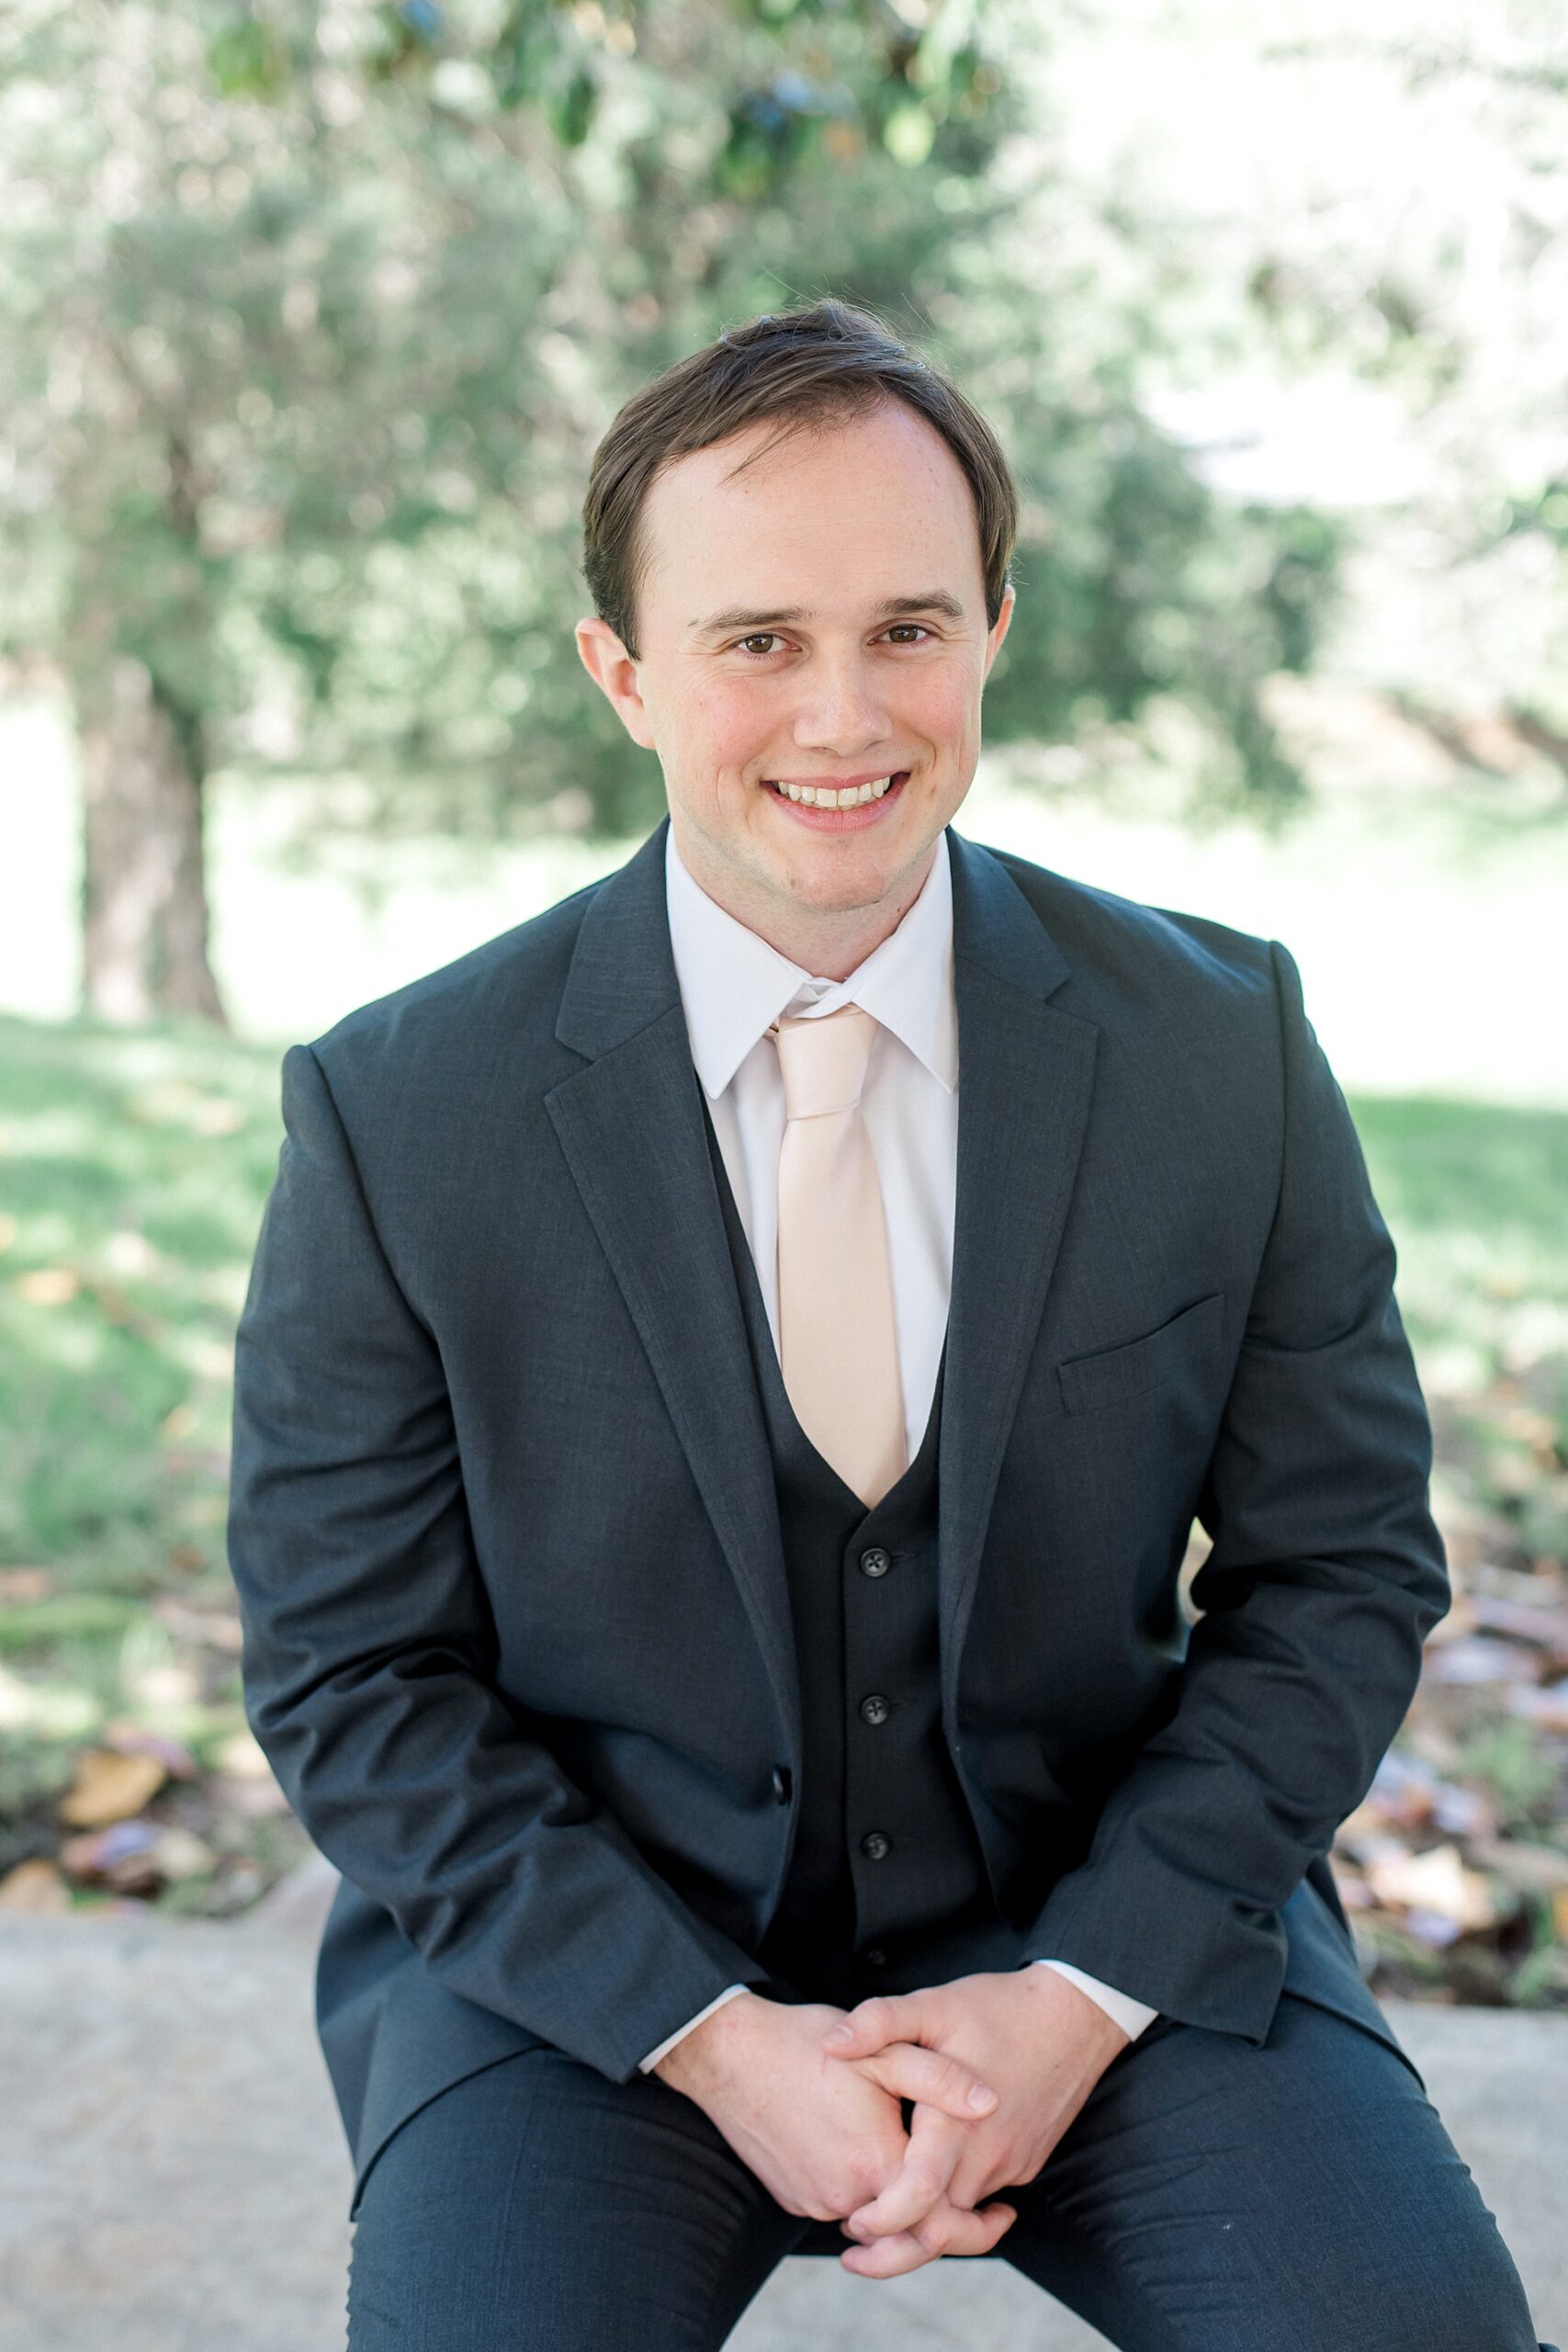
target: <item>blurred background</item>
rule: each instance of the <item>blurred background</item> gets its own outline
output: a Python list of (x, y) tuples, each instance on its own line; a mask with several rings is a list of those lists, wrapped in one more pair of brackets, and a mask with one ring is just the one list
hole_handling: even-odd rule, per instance
[(244, 1913), (308, 1849), (244, 1724), (223, 1529), (233, 1326), (277, 1148), (280, 1050), (622, 863), (664, 810), (657, 762), (631, 745), (578, 664), (580, 505), (593, 445), (634, 386), (741, 317), (829, 292), (868, 305), (960, 379), (1002, 435), (1024, 494), (1016, 618), (986, 696), (987, 752), (959, 830), (1107, 888), (1286, 941), (1362, 1136), (1438, 1438), (1434, 1491), (1457, 1587), (1409, 1719), (1336, 1857), (1366, 1965), (1380, 1988), (1442, 2000), (1568, 2007), (1568, 26), (1551, 0), (1279, 0), (1266, 11), (1234, 0), (8, 0), (0, 12), (0, 1909)]

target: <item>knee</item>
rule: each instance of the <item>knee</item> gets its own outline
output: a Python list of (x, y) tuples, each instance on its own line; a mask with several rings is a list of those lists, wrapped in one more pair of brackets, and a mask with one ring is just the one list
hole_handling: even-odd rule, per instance
[(1451, 2232), (1425, 2249), (1420, 2267), (1403, 2278), (1371, 2278), (1365, 2282), (1376, 2324), (1368, 2333), (1382, 2352), (1540, 2352), (1521, 2279), (1492, 2217), (1483, 2211), (1472, 2229)]

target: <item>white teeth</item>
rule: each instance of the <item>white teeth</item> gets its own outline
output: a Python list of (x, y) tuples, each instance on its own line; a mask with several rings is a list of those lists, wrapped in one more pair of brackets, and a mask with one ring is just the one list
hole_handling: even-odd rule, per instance
[(820, 807), (843, 808), (863, 806), (884, 796), (890, 787), (893, 779), (889, 775), (856, 788), (838, 790), (782, 783), (777, 787), (784, 796), (797, 802)]

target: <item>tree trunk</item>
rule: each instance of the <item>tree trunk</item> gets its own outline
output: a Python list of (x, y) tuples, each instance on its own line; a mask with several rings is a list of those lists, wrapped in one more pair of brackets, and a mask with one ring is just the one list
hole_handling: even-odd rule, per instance
[(84, 878), (85, 996), (88, 1011), (116, 1023), (133, 1024), (168, 1014), (191, 1014), (228, 1025), (208, 957), (209, 925), (203, 839), (203, 774), (199, 726), (170, 705), (141, 662), (118, 654), (78, 695), (84, 786)]

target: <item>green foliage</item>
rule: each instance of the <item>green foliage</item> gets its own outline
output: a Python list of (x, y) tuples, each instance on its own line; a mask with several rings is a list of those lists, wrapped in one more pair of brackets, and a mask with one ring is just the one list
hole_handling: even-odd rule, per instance
[(1527, 1837), (1552, 1824), (1561, 1775), (1555, 1757), (1542, 1746), (1529, 1724), (1521, 1721), (1500, 1718), (1478, 1724), (1460, 1742), (1455, 1770), (1490, 1792), (1498, 1806), (1500, 1826), (1506, 1831)]
[(0, 386), (17, 451), (4, 504), (14, 560), (0, 591), (0, 650), (51, 651), (86, 694), (113, 655), (134, 653), (209, 763), (361, 777), (385, 827), (489, 831), (567, 821), (635, 830), (662, 806), (656, 763), (632, 746), (579, 665), (570, 625), (584, 609), (578, 514), (592, 446), (632, 387), (741, 315), (829, 290), (872, 305), (956, 373), (1001, 429), (1026, 492), (1018, 616), (988, 691), (994, 738), (1066, 735), (1086, 717), (1135, 718), (1151, 695), (1176, 694), (1202, 714), (1245, 788), (1291, 790), (1257, 695), (1269, 669), (1304, 665), (1333, 585), (1337, 542), (1312, 515), (1227, 509), (1140, 412), (1135, 379), (1158, 322), (1108, 295), (1084, 262), (1082, 203), (1063, 186), (1061, 268), (1049, 285), (1023, 266), (1018, 207), (1048, 166), (1002, 187), (995, 160), (1024, 129), (1006, 75), (1008, 44), (1039, 28), (963, 0), (409, 0), (405, 3), (201, 0), (172, 12), (134, 0), (20, 0), (0, 39)]

